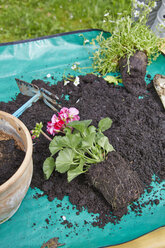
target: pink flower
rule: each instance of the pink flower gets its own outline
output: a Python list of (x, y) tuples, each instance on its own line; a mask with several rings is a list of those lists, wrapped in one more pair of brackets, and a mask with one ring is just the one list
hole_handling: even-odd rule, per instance
[(54, 125), (54, 128), (56, 132), (58, 132), (62, 129), (63, 129), (65, 122), (62, 120), (57, 121)]
[(63, 107), (65, 108), (62, 108), (59, 114), (59, 118), (66, 122), (66, 124), (75, 120), (79, 120), (81, 118), (78, 116), (79, 112), (76, 108), (72, 107), (68, 109), (69, 108)]
[(64, 121), (68, 121), (67, 120), (69, 117), (69, 113), (68, 108), (64, 107), (60, 110), (58, 117), (59, 116), (60, 119)]
[(76, 108), (72, 107), (70, 108), (69, 109), (69, 117), (70, 121), (69, 122), (81, 120), (80, 119), (79, 115), (78, 117), (79, 112)]
[(58, 117), (54, 114), (51, 119), (51, 121), (47, 123), (47, 132), (52, 135), (54, 136), (57, 133), (64, 130), (64, 129), (68, 123), (73, 121), (77, 121), (81, 118), (78, 116), (79, 112), (76, 108), (72, 107), (68, 109), (69, 108), (63, 107), (58, 114)]
[(47, 125), (47, 132), (52, 135), (54, 136), (56, 133), (60, 132), (60, 130), (62, 130), (64, 126), (65, 122), (62, 120), (58, 119), (57, 118), (55, 123), (51, 122), (48, 122)]
[(76, 108), (72, 107), (68, 109), (69, 115), (70, 117), (75, 116), (79, 114), (79, 112)]
[(75, 121), (79, 121), (80, 119), (80, 117), (78, 116), (74, 116), (71, 120), (70, 118), (70, 122)]
[(55, 122), (58, 121), (58, 117), (54, 114), (51, 119), (52, 124), (53, 123), (57, 123)]

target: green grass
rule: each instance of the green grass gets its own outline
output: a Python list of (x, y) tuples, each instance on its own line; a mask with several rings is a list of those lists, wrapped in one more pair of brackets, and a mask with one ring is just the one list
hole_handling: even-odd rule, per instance
[(48, 1), (42, 0), (0, 0), (0, 42), (8, 42), (18, 40), (28, 39), (33, 38), (65, 32), (78, 30), (85, 29), (96, 28), (103, 29), (103, 18), (106, 11), (110, 11), (115, 17), (119, 11), (120, 12), (126, 9), (129, 13), (131, 0), (122, 0), (118, 1), (114, 0), (46, 0)]

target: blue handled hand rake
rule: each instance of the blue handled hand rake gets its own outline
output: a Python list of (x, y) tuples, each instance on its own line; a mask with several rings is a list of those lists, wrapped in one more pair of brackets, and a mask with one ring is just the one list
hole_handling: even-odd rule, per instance
[(40, 89), (39, 87), (33, 84), (28, 83), (22, 80), (15, 78), (16, 81), (21, 93), (24, 95), (28, 96), (32, 96), (32, 98), (31, 98), (15, 112), (14, 111), (13, 115), (18, 118), (26, 109), (32, 106), (32, 104), (42, 98), (46, 105), (47, 105), (54, 111), (58, 112), (58, 110), (52, 105), (56, 105), (60, 108), (62, 107), (56, 102), (60, 99), (55, 95), (43, 88)]

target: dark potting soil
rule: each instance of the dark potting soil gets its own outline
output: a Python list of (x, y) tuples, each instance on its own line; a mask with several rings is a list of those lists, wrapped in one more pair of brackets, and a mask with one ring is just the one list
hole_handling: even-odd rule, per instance
[(19, 146), (15, 143), (17, 142), (9, 136), (4, 135), (4, 133), (0, 132), (0, 185), (4, 183), (17, 171), (21, 164), (24, 158), (25, 154), (25, 152), (21, 150)]
[(119, 66), (122, 79), (122, 81), (124, 85), (128, 91), (135, 95), (143, 94), (145, 91), (147, 87), (145, 80), (146, 71), (148, 59), (147, 60), (147, 56), (144, 52), (138, 51), (134, 54), (134, 55), (130, 57), (129, 61), (130, 63), (129, 68), (130, 72), (128, 74), (128, 66), (127, 64), (128, 58), (126, 57), (121, 58), (119, 62)]
[(134, 172), (127, 163), (121, 156), (118, 152), (112, 151), (107, 155), (105, 160), (98, 164), (92, 164), (88, 171), (89, 181), (99, 192), (101, 192), (104, 197), (107, 201), (112, 207), (113, 210), (117, 215), (118, 211), (121, 216), (121, 209), (126, 212), (128, 204), (138, 199), (143, 192), (143, 184), (135, 170)]
[[(164, 180), (165, 176), (164, 158), (165, 156), (165, 121), (164, 110), (159, 98), (156, 93), (151, 82), (143, 96), (139, 97), (130, 93), (123, 87), (110, 85), (103, 78), (88, 74), (90, 75), (80, 76), (80, 83), (77, 87), (71, 82), (65, 87), (63, 81), (51, 86), (40, 80), (32, 80), (37, 86), (46, 88), (60, 98), (60, 104), (64, 107), (76, 107), (80, 112), (80, 116), (81, 120), (92, 119), (92, 124), (97, 126), (100, 119), (106, 117), (110, 117), (113, 121), (112, 127), (105, 132), (114, 148), (123, 158), (131, 169), (137, 173), (143, 184), (143, 189), (147, 188), (151, 189), (150, 185), (154, 173), (158, 181)], [(88, 212), (99, 213), (99, 217), (92, 225), (102, 227), (107, 223), (110, 222), (116, 223), (125, 212), (125, 210), (118, 213), (112, 213), (112, 208), (98, 191), (89, 183), (87, 175), (82, 175), (73, 180), (71, 183), (68, 183), (65, 174), (53, 173), (49, 180), (45, 181), (42, 169), (43, 162), (50, 154), (48, 149), (49, 141), (42, 136), (38, 139), (34, 140), (34, 151), (33, 155), (34, 165), (34, 172), (31, 187), (35, 187), (40, 188), (51, 202), (55, 197), (62, 200), (65, 195), (69, 196), (69, 200), (80, 212), (84, 207), (88, 209)], [(29, 130), (33, 129), (36, 123), (42, 121), (44, 126), (44, 130), (46, 130), (46, 125), (53, 115), (53, 111), (40, 100), (24, 112), (20, 118), (25, 124)], [(12, 113), (18, 109), (21, 105), (30, 98), (19, 94), (16, 98), (17, 99), (7, 103), (0, 102), (0, 109)], [(132, 210), (141, 212), (142, 207), (138, 202), (131, 205)], [(65, 95), (69, 95), (69, 101), (65, 100)]]

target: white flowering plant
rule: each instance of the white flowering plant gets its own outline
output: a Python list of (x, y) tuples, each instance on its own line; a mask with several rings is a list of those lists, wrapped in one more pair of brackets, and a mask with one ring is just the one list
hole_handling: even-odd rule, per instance
[[(147, 55), (149, 64), (159, 56), (160, 52), (160, 48), (165, 42), (163, 39), (158, 38), (150, 28), (146, 25), (150, 11), (156, 6), (154, 1), (148, 0), (145, 5), (139, 1), (133, 1), (134, 11), (134, 17), (133, 17), (119, 13), (117, 20), (112, 19), (111, 15), (107, 12), (104, 16), (104, 29), (110, 32), (111, 36), (107, 38), (103, 38), (103, 32), (92, 41), (95, 46), (96, 42), (99, 44), (99, 49), (97, 45), (95, 52), (93, 56), (93, 67), (95, 71), (99, 71), (103, 75), (110, 72), (114, 72), (119, 69), (119, 62), (122, 57), (127, 57), (128, 73), (130, 72), (129, 63), (130, 57), (134, 55), (136, 51), (142, 51)], [(135, 17), (139, 17), (137, 21), (135, 21)], [(135, 10), (138, 6), (139, 10)]]
[[(72, 85), (78, 86), (80, 84), (80, 80), (79, 76), (71, 75), (70, 73), (67, 77), (64, 72), (63, 76), (64, 82), (64, 86), (65, 86), (72, 82), (74, 84)], [(79, 72), (80, 74), (80, 71), (82, 76), (82, 70), (92, 68), (92, 66), (88, 67), (82, 67), (80, 66), (80, 62), (76, 62), (78, 61), (74, 62), (70, 68), (72, 70), (75, 72)], [(83, 38), (85, 39), (84, 35)]]
[(71, 77), (66, 77), (68, 78), (64, 79), (64, 86), (65, 86), (70, 83), (72, 82), (75, 86), (78, 86), (80, 83), (80, 78), (78, 76), (74, 77), (75, 76), (69, 76)]

